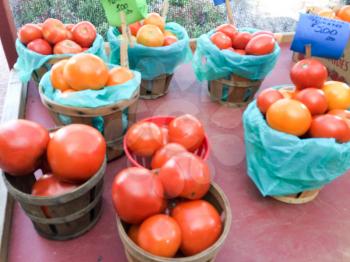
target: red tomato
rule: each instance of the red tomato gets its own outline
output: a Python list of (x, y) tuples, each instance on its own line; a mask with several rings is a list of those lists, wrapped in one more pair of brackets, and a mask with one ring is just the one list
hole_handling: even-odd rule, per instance
[(134, 23), (129, 25), (130, 31), (132, 35), (136, 37), (139, 29), (143, 26), (142, 25), (140, 22), (136, 22)]
[[(345, 121), (349, 128), (350, 128), (350, 111), (346, 110), (336, 109), (334, 109), (330, 111), (329, 110), (328, 114), (333, 115), (335, 115), (340, 117)], [(345, 142), (346, 141), (350, 141), (350, 132), (348, 132), (348, 136), (344, 137)]]
[(48, 18), (43, 24), (43, 28), (42, 30), (44, 38), (50, 43), (55, 44), (66, 39), (67, 39), (67, 29), (66, 29), (64, 24), (59, 20), (51, 18)]
[(142, 156), (151, 156), (159, 149), (163, 146), (163, 135), (161, 129), (156, 124), (149, 122), (138, 122), (130, 127), (126, 134), (126, 138), (125, 136), (127, 147), (136, 154)]
[(47, 174), (42, 176), (34, 183), (32, 190), (32, 195), (36, 196), (49, 197), (53, 197), (65, 194), (70, 192), (74, 190), (79, 187), (79, 185), (65, 182), (59, 180), (58, 178), (51, 174)]
[(54, 134), (49, 143), (47, 151), (47, 158), (53, 172), (59, 179), (68, 181), (79, 182), (85, 181), (92, 177), (101, 167), (104, 161), (106, 152), (106, 143), (102, 135), (94, 128), (86, 125), (78, 124), (73, 124), (61, 128)]
[(205, 137), (205, 132), (203, 126), (199, 120), (193, 116), (189, 114), (184, 115), (180, 116), (171, 121), (168, 128), (169, 132), (169, 141), (183, 145), (185, 148), (191, 152), (193, 152), (201, 146)]
[(235, 37), (237, 33), (237, 30), (235, 26), (231, 24), (223, 24), (216, 28), (216, 32), (221, 32), (228, 36), (228, 37), (232, 40), (232, 42)]
[(65, 24), (65, 28), (69, 31), (72, 32), (73, 28), (74, 28), (75, 24)]
[(131, 240), (136, 244), (138, 245), (138, 236), (140, 227), (141, 226), (133, 224), (135, 225), (131, 225), (131, 226), (128, 231), (128, 235)]
[(165, 145), (169, 143), (169, 139), (168, 134), (169, 130), (168, 132), (168, 127), (163, 126), (162, 128), (161, 126), (161, 129), (163, 137), (163, 145)]
[(172, 198), (178, 197), (178, 196), (189, 199), (199, 199), (203, 197), (208, 191), (210, 187), (211, 177), (210, 171), (208, 165), (202, 160), (198, 157), (188, 152), (184, 152), (176, 155), (168, 160), (160, 169), (158, 175), (162, 182), (167, 197)]
[(154, 255), (169, 258), (174, 257), (180, 246), (181, 242), (181, 230), (177, 222), (171, 217), (167, 215), (162, 214), (158, 214), (148, 218), (141, 224), (138, 235), (138, 239), (137, 241), (139, 246), (146, 251)]
[(245, 50), (248, 55), (264, 55), (272, 53), (275, 47), (275, 41), (274, 37), (271, 36), (266, 34), (262, 34), (257, 36), (256, 36), (251, 39), (246, 46)]
[(241, 55), (246, 55), (246, 51), (241, 49), (235, 49), (234, 52)]
[(27, 48), (30, 50), (43, 55), (48, 55), (52, 54), (52, 48), (51, 46), (46, 40), (42, 39), (37, 39), (35, 40), (34, 40), (29, 43), (28, 42)]
[(214, 44), (220, 49), (226, 49), (230, 47), (232, 47), (232, 40), (225, 34), (221, 32), (215, 32), (210, 38), (213, 43)]
[(72, 28), (73, 38), (81, 47), (91, 47), (96, 38), (96, 34), (97, 35), (95, 26), (91, 23), (87, 21), (82, 21), (75, 25), (73, 29)]
[(19, 29), (18, 33), (18, 37), (20, 41), (24, 44), (28, 44), (30, 42), (34, 40), (39, 39), (43, 37), (41, 28), (38, 26), (34, 24), (26, 24)]
[(19, 119), (21, 120), (16, 120), (5, 123), (0, 126), (0, 168), (11, 175), (18, 176), (29, 174), (37, 169), (46, 150), (47, 145), (49, 141), (49, 135), (48, 131), (38, 124), (30, 121)]
[(163, 147), (156, 152), (152, 159), (151, 165), (152, 169), (156, 169), (160, 168), (172, 157), (179, 154), (180, 153), (187, 152), (186, 147), (185, 149), (182, 145), (174, 143), (170, 143), (163, 146)]
[(238, 32), (235, 37), (233, 41), (232, 45), (234, 49), (245, 49), (248, 43), (252, 38), (252, 35), (250, 33), (246, 32)]
[(335, 138), (339, 143), (347, 142), (349, 141), (349, 137), (350, 129), (345, 120), (338, 116), (328, 114), (326, 115), (316, 116), (313, 120), (310, 129), (310, 133), (311, 137), (318, 138)]
[(176, 37), (171, 36), (167, 36), (165, 37), (164, 38), (164, 42), (163, 46), (169, 46), (177, 42), (178, 41)]
[(252, 34), (253, 39), (255, 36), (262, 35), (271, 35), (269, 36), (275, 37), (273, 32), (269, 31), (258, 31)]
[(195, 201), (189, 201), (178, 204), (172, 212), (172, 217), (176, 220), (180, 227), (182, 235), (181, 251), (187, 256), (191, 256), (199, 253), (205, 250), (214, 244), (220, 237), (222, 230), (222, 224), (220, 216), (218, 212), (209, 202), (202, 200), (197, 200)]
[(120, 218), (127, 223), (136, 224), (140, 223), (145, 219), (153, 215), (160, 213), (165, 209), (166, 205), (164, 197), (164, 190), (160, 178), (152, 173), (152, 172), (144, 168), (131, 167), (123, 170), (116, 175), (112, 184), (112, 199), (116, 210)]
[(302, 90), (296, 94), (295, 99), (303, 103), (310, 111), (312, 115), (316, 115), (323, 114), (327, 111), (328, 107), (327, 100), (323, 91), (319, 89), (315, 88), (307, 88)]
[(81, 47), (78, 44), (71, 40), (63, 40), (55, 45), (53, 50), (54, 54), (75, 54), (79, 53), (83, 51)]
[(322, 88), (324, 84), (328, 77), (328, 73), (326, 67), (320, 62), (318, 60), (309, 58), (310, 59), (305, 59), (300, 61), (293, 66), (291, 70), (290, 75), (292, 81), (298, 89), (302, 89), (311, 87), (316, 88)]
[(277, 101), (284, 98), (282, 94), (277, 90), (270, 88), (268, 88), (264, 90), (258, 95), (257, 101), (257, 105), (260, 110), (263, 114), (265, 114), (270, 106)]

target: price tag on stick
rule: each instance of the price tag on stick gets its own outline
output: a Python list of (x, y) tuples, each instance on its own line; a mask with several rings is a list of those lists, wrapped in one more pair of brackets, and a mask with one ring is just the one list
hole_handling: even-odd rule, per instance
[(228, 20), (230, 24), (234, 24), (233, 11), (232, 12), (231, 1), (229, 0), (214, 0), (214, 4), (215, 6), (220, 5), (225, 3), (226, 5), (226, 9)]
[(297, 27), (294, 39), (292, 43), (291, 50), (302, 53), (305, 53), (305, 45), (312, 45), (312, 56), (315, 56), (328, 58), (339, 59), (342, 55), (347, 45), (350, 35), (350, 24), (342, 21), (326, 18), (308, 14), (301, 14)]

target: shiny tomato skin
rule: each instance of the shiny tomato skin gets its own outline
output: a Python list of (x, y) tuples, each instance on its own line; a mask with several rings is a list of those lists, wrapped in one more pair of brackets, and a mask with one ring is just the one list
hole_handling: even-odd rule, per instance
[(270, 106), (277, 101), (284, 98), (280, 91), (270, 88), (268, 88), (264, 90), (258, 95), (257, 101), (257, 105), (260, 110), (263, 114), (265, 114)]
[(42, 30), (44, 38), (51, 44), (55, 44), (66, 39), (67, 39), (67, 29), (66, 29), (64, 24), (59, 20), (58, 19), (48, 18), (43, 24), (43, 28)]
[(143, 168), (131, 167), (123, 170), (116, 175), (112, 184), (112, 198), (114, 206), (120, 219), (127, 223), (138, 224), (150, 216), (160, 213), (164, 210), (166, 206), (164, 196), (164, 190), (160, 179), (149, 170)]
[(328, 77), (328, 72), (325, 66), (321, 62), (317, 60), (312, 58), (308, 58), (300, 61), (295, 64), (292, 68), (290, 73), (290, 77), (295, 86), (299, 89), (310, 88), (310, 87), (315, 88), (322, 88), (324, 84)]
[(154, 255), (169, 258), (174, 257), (178, 250), (180, 246), (181, 242), (181, 230), (177, 222), (171, 217), (167, 215), (162, 214), (158, 214), (153, 216), (146, 219), (141, 225), (139, 229), (137, 241), (138, 245), (143, 249), (148, 252)]
[(216, 28), (216, 32), (221, 32), (228, 36), (228, 37), (233, 41), (237, 33), (237, 29), (234, 25), (230, 24), (225, 24), (221, 25)]
[(19, 119), (20, 120), (15, 120), (5, 123), (0, 126), (0, 168), (4, 171), (14, 176), (28, 175), (37, 169), (41, 161), (45, 154), (47, 146), (49, 142), (49, 134), (47, 130), (38, 124), (27, 120)]
[(28, 43), (27, 48), (32, 51), (33, 51), (42, 55), (48, 55), (52, 54), (52, 48), (51, 46), (46, 40), (42, 39), (37, 39)]
[(86, 181), (96, 174), (101, 167), (105, 159), (106, 151), (106, 143), (102, 135), (94, 128), (86, 125), (78, 124), (73, 124), (61, 128), (54, 134), (49, 143), (47, 151), (47, 158), (53, 173), (61, 180), (72, 182), (82, 182)]
[(232, 46), (235, 49), (240, 49), (245, 50), (246, 47), (249, 41), (252, 39), (252, 35), (250, 33), (246, 32), (238, 32), (235, 37), (233, 41)]
[(310, 133), (311, 137), (318, 138), (335, 138), (338, 142), (343, 143), (348, 142), (349, 137), (350, 129), (345, 120), (339, 116), (327, 114), (328, 115), (322, 115), (314, 117), (310, 129)]
[(165, 193), (168, 198), (182, 197), (188, 199), (199, 199), (203, 197), (208, 191), (210, 187), (211, 180), (211, 176), (209, 168), (206, 162), (205, 162), (198, 157), (188, 152), (184, 152), (176, 155), (169, 159), (159, 170), (158, 176), (161, 180), (164, 187)]
[(169, 133), (169, 141), (175, 143), (183, 145), (188, 151), (193, 152), (201, 146), (205, 138), (205, 132), (202, 124), (195, 116), (188, 114), (180, 116), (171, 121), (168, 127)]
[(210, 38), (213, 43), (214, 44), (220, 49), (226, 49), (230, 47), (232, 47), (232, 41), (230, 37), (229, 37), (225, 34), (221, 32), (215, 32)]
[(67, 39), (57, 43), (54, 47), (53, 52), (55, 54), (75, 54), (79, 53), (83, 51), (81, 47), (78, 44), (71, 40), (70, 40)]
[(68, 61), (68, 59), (64, 59), (54, 64), (51, 69), (50, 73), (50, 77), (51, 83), (53, 87), (62, 91), (63, 92), (70, 89), (70, 87), (68, 83), (65, 80), (63, 76), (63, 70), (65, 66)]
[(72, 30), (73, 38), (76, 43), (77, 43), (82, 47), (88, 48), (91, 47), (96, 38), (97, 35), (95, 26), (91, 23), (87, 21), (82, 21), (75, 25)]
[(324, 91), (328, 104), (329, 110), (338, 109), (348, 109), (350, 106), (350, 88), (346, 83), (335, 81), (327, 81), (324, 85), (322, 89)]
[(34, 24), (26, 24), (20, 28), (18, 32), (18, 37), (20, 41), (24, 44), (27, 44), (32, 41), (37, 39), (41, 39), (43, 36), (42, 31), (40, 27)]
[(123, 67), (116, 67), (109, 70), (109, 75), (108, 80), (106, 84), (106, 86), (112, 86), (119, 85), (125, 83), (133, 78), (134, 76), (132, 72), (132, 71), (127, 68)]
[(302, 90), (296, 94), (295, 99), (301, 102), (309, 109), (311, 114), (314, 115), (318, 115), (323, 114), (327, 111), (328, 107), (327, 100), (323, 91), (319, 89), (315, 88), (307, 88)]
[(191, 256), (199, 253), (205, 250), (214, 244), (220, 237), (222, 230), (222, 222), (218, 212), (209, 202), (202, 200), (197, 200), (180, 203), (173, 210), (171, 216), (176, 220), (180, 227), (182, 235), (181, 251), (187, 256)]
[(32, 188), (32, 195), (36, 196), (49, 197), (53, 197), (65, 194), (71, 192), (77, 188), (79, 187), (79, 185), (62, 181), (61, 181), (55, 176), (51, 174), (46, 174), (42, 176), (34, 183), (34, 184)]
[(170, 143), (165, 145), (157, 151), (156, 152), (153, 157), (152, 160), (151, 165), (152, 169), (156, 169), (160, 168), (172, 157), (180, 153), (187, 152), (186, 148), (179, 144), (175, 143)]
[(169, 134), (168, 127), (164, 126), (162, 127), (161, 128), (161, 129), (163, 137), (163, 145), (165, 145), (169, 143), (169, 139), (168, 132)]
[(275, 41), (274, 37), (266, 34), (262, 34), (254, 37), (249, 41), (245, 49), (247, 54), (250, 55), (266, 55), (272, 53), (275, 47)]

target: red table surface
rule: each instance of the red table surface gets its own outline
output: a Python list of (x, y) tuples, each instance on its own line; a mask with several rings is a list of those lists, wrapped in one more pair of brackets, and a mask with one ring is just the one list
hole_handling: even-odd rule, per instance
[[(297, 206), (281, 203), (273, 199), (262, 197), (246, 174), (245, 151), (241, 118), (243, 110), (224, 107), (210, 101), (205, 82), (200, 83), (196, 80), (191, 65), (183, 65), (178, 69), (172, 82), (169, 94), (163, 98), (151, 101), (140, 100), (138, 119), (156, 115), (179, 115), (187, 112), (195, 115), (204, 123), (212, 148), (209, 161), (216, 182), (222, 187), (231, 204), (233, 220), (230, 233), (216, 261), (306, 261), (350, 261), (350, 196), (350, 176), (343, 176), (324, 188), (316, 199), (311, 203)], [(96, 226), (89, 232), (76, 239), (63, 242), (47, 240), (39, 236), (18, 204), (15, 205), (9, 251), (9, 262), (27, 261), (48, 261), (53, 262), (82, 261), (86, 262), (107, 261), (126, 261), (122, 245), (117, 232), (115, 221), (115, 213), (111, 201), (111, 184), (115, 174), (127, 165), (126, 158), (122, 157), (108, 165), (105, 182), (103, 214)], [(289, 70), (292, 64), (289, 46), (283, 46), (283, 51), (275, 69), (263, 83), (263, 88), (275, 85), (290, 83)], [(47, 127), (52, 127), (53, 123), (46, 109), (42, 106), (36, 88), (31, 84), (27, 101), (26, 118), (40, 123)]]

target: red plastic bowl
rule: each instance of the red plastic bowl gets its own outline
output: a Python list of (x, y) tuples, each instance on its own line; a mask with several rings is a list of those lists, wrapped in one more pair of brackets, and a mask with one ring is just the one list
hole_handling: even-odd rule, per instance
[[(125, 137), (124, 135), (123, 144), (124, 151), (128, 159), (132, 166), (139, 167), (144, 167), (148, 169), (152, 169), (150, 164), (152, 159), (151, 157), (144, 157), (135, 155), (132, 151), (128, 149), (126, 142), (126, 135)], [(156, 117), (152, 117), (141, 120), (141, 121), (152, 122), (158, 125), (159, 127), (166, 126), (174, 119), (177, 117), (171, 116), (154, 116)], [(210, 148), (207, 135), (205, 133), (205, 137), (203, 143), (194, 153), (202, 159), (207, 160), (209, 156)]]

